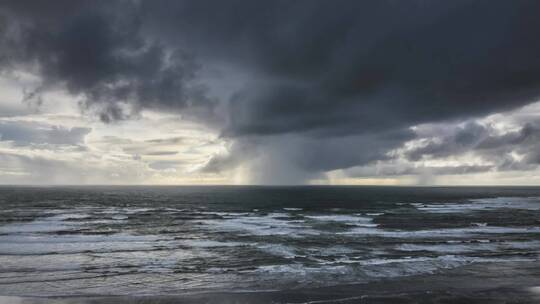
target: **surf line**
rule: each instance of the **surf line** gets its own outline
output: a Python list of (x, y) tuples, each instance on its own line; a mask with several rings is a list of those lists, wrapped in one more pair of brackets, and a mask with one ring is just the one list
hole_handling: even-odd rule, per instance
[(344, 298), (335, 299), (321, 300), (316, 300), (305, 302), (288, 302), (284, 304), (310, 304), (329, 303), (337, 303), (352, 300), (362, 300), (368, 297), (368, 295), (363, 295), (361, 296), (350, 297)]

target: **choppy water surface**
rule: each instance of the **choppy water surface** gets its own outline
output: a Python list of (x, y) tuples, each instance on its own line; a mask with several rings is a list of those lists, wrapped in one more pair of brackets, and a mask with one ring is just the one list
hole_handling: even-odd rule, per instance
[[(169, 187), (37, 188), (4, 187), (0, 189), (0, 295), (51, 296), (92, 295), (136, 295), (179, 294), (198, 291), (237, 290), (276, 290), (358, 283), (409, 276), (444, 272), (461, 266), (520, 262), (538, 265), (540, 249), (540, 188), (453, 188), (329, 187)], [(480, 271), (469, 275), (483, 275)]]

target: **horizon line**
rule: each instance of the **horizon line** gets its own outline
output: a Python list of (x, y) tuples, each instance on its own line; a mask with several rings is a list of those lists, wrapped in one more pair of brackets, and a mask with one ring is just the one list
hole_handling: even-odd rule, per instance
[(414, 188), (443, 188), (474, 187), (540, 187), (540, 185), (515, 184), (511, 185), (505, 184), (483, 185), (482, 184), (460, 185), (453, 185), (449, 184), (445, 185), (389, 185), (367, 184), (180, 184), (176, 185), (170, 184), (0, 184), (0, 187), (384, 187), (407, 188), (407, 187)]

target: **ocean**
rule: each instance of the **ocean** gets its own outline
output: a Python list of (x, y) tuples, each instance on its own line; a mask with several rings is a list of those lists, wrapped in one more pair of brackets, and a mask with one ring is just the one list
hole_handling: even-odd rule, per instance
[(441, 303), (493, 303), (506, 298), (512, 303), (540, 303), (540, 187), (394, 187), (312, 186), (278, 187), (237, 186), (165, 187), (20, 187), (2, 186), (0, 192), (0, 303), (53, 302), (130, 302), (132, 298), (151, 303), (207, 302), (220, 303)]

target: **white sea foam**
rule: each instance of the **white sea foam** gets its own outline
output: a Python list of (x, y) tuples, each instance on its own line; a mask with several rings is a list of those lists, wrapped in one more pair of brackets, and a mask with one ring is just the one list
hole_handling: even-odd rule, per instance
[(412, 204), (414, 206), (419, 210), (431, 213), (464, 213), (473, 211), (492, 210), (504, 208), (512, 209), (531, 210), (540, 210), (540, 197), (500, 197), (498, 198), (474, 199), (466, 203), (453, 203), (431, 204), (416, 203)]
[(333, 256), (337, 255), (350, 254), (356, 251), (352, 249), (352, 248), (344, 246), (330, 246), (328, 247), (317, 247), (309, 248), (308, 250), (311, 255), (326, 256)]
[(336, 222), (353, 225), (363, 227), (375, 227), (378, 225), (372, 222), (374, 218), (356, 215), (331, 214), (333, 215), (307, 215), (303, 217), (319, 221)]
[[(0, 254), (21, 255), (27, 255), (61, 253), (100, 252), (127, 250), (150, 250), (157, 246), (167, 246), (168, 241), (161, 237), (149, 235), (133, 235), (126, 233), (121, 233), (106, 235), (89, 235), (76, 233), (87, 225), (121, 222), (125, 220), (107, 220), (99, 219), (86, 221), (90, 216), (77, 210), (68, 212), (60, 211), (53, 212), (54, 216), (39, 218), (30, 222), (21, 222), (13, 223), (0, 227), (0, 240)], [(70, 231), (70, 234), (54, 234), (61, 231)]]
[(341, 232), (338, 234), (364, 236), (373, 236), (393, 238), (429, 238), (452, 237), (462, 237), (474, 235), (505, 234), (519, 234), (540, 233), (540, 227), (509, 227), (487, 226), (480, 227), (476, 226), (475, 227), (436, 229), (418, 230), (412, 230), (408, 231), (404, 230), (390, 230), (375, 228), (358, 227), (345, 232)]
[(383, 265), (397, 263), (406, 263), (423, 262), (430, 261), (434, 260), (434, 258), (426, 257), (405, 257), (401, 258), (373, 258), (365, 260), (357, 261), (358, 264), (363, 265)]
[(297, 253), (297, 251), (294, 247), (280, 244), (259, 244), (258, 243), (257, 248), (267, 253), (278, 256), (290, 259), (301, 256)]
[(427, 251), (439, 253), (467, 253), (481, 251), (494, 251), (499, 247), (495, 244), (476, 243), (478, 244), (436, 244), (432, 245), (416, 244), (403, 244), (395, 247), (397, 250), (404, 251), (409, 251), (413, 252), (416, 251)]
[(252, 235), (257, 235), (261, 236), (268, 235), (287, 235), (293, 237), (300, 237), (301, 235), (320, 234), (318, 232), (305, 225), (302, 220), (294, 220), (290, 219), (289, 215), (284, 213), (272, 213), (260, 216), (254, 215), (240, 216), (232, 218), (206, 220), (201, 222), (212, 230), (221, 231), (243, 232)]
[(55, 235), (37, 236), (0, 236), (0, 254), (17, 254), (21, 255), (36, 254), (67, 253), (92, 252), (104, 252), (128, 250), (152, 250), (157, 246), (161, 247), (170, 246), (171, 242), (155, 236), (149, 235), (132, 235), (121, 233), (123, 234), (103, 235), (63, 235), (59, 236)]
[(261, 266), (255, 271), (258, 273), (266, 273), (270, 275), (282, 277), (286, 280), (296, 281), (300, 280), (313, 282), (319, 280), (325, 283), (331, 278), (333, 282), (346, 281), (354, 280), (356, 282), (371, 278), (384, 277), (395, 277), (413, 275), (425, 273), (431, 273), (444, 268), (452, 268), (467, 264), (471, 262), (465, 258), (448, 255), (447, 256), (433, 257), (376, 258), (354, 261), (339, 260), (332, 263), (325, 263), (315, 267), (297, 263), (292, 264), (270, 265)]
[(214, 216), (218, 216), (228, 218), (233, 218), (241, 216), (247, 216), (251, 214), (252, 213), (244, 212), (210, 212), (204, 211), (206, 212), (200, 212), (200, 214)]
[(162, 239), (166, 240), (166, 238), (162, 236), (150, 235), (134, 235), (126, 233), (116, 233), (118, 234), (102, 235), (87, 235), (79, 234), (57, 235), (41, 235), (37, 234), (31, 235), (0, 235), (0, 243), (24, 244), (35, 243), (82, 243), (91, 242), (95, 243), (105, 241), (125, 242), (148, 241), (153, 241)]
[[(101, 207), (49, 210), (41, 214), (54, 216), (38, 218), (34, 221), (6, 224), (0, 229), (0, 261), (1, 283), (9, 282), (4, 290), (15, 288), (19, 291), (39, 285), (53, 294), (59, 290), (62, 295), (74, 288), (103, 288), (94, 290), (111, 291), (109, 284), (115, 280), (99, 279), (79, 284), (80, 276), (129, 274), (118, 278), (118, 286), (125, 285), (130, 295), (139, 288), (148, 291), (151, 285), (158, 290), (164, 286), (171, 289), (186, 284), (196, 287), (205, 287), (216, 282), (216, 277), (222, 275), (237, 286), (253, 284), (267, 287), (283, 282), (294, 289), (295, 283), (306, 284), (317, 283), (326, 284), (358, 282), (380, 277), (389, 277), (428, 273), (477, 262), (534, 261), (532, 255), (540, 249), (540, 241), (536, 241), (540, 227), (505, 227), (489, 226), (480, 219), (470, 227), (414, 230), (386, 229), (373, 223), (374, 218), (383, 213), (346, 213), (343, 209), (326, 213), (279, 206), (275, 213), (251, 212), (218, 212), (165, 208)], [(185, 212), (182, 217), (195, 215), (196, 220), (182, 223), (176, 235), (170, 225), (176, 223), (168, 219), (161, 224), (154, 216), (147, 230), (139, 221), (128, 221), (132, 217), (142, 213)], [(122, 233), (89, 235), (101, 224), (122, 223)], [(28, 283), (16, 284), (17, 276), (45, 282), (60, 279), (62, 283), (48, 285)], [(153, 233), (168, 231), (162, 235), (139, 235), (135, 231)], [(251, 273), (257, 275), (255, 280), (241, 276)], [(345, 232), (336, 232), (328, 228), (334, 226)], [(293, 242), (288, 237), (304, 238)], [(174, 286), (166, 282), (182, 282)], [(259, 265), (284, 262), (280, 265)], [(395, 239), (379, 240), (370, 237)], [(191, 276), (194, 280), (184, 279)]]
[(201, 239), (194, 239), (190, 240), (185, 240), (179, 241), (179, 244), (185, 245), (191, 247), (209, 248), (220, 247), (230, 247), (245, 246), (250, 245), (250, 243), (242, 242), (235, 242), (231, 241), (225, 242), (213, 240)]
[(111, 217), (114, 220), (124, 220), (128, 219), (128, 216), (124, 215), (115, 215)]
[(83, 215), (69, 214), (62, 214), (49, 217), (39, 219), (29, 222), (23, 222), (11, 223), (0, 227), (0, 233), (10, 234), (17, 233), (35, 233), (54, 232), (58, 231), (69, 230), (79, 226), (80, 224), (76, 222), (64, 222), (65, 219), (75, 218), (75, 216), (80, 216), (77, 218), (82, 218)]
[(109, 219), (88, 219), (92, 216), (88, 214), (78, 213), (63, 213), (49, 217), (39, 218), (30, 222), (17, 222), (8, 224), (0, 227), (0, 234), (18, 234), (41, 233), (50, 233), (64, 231), (76, 230), (88, 225), (107, 224), (123, 222), (128, 217), (120, 217)]
[(317, 267), (306, 265), (299, 263), (261, 266), (257, 268), (256, 273), (263, 273), (274, 276), (278, 276), (284, 280), (290, 280), (296, 282), (300, 280), (304, 281), (315, 282), (319, 280), (325, 284), (331, 278), (332, 282), (349, 281), (352, 279), (356, 282), (371, 278), (378, 278), (382, 277), (387, 278), (432, 273), (445, 269), (449, 269), (473, 263), (484, 263), (495, 262), (499, 263), (512, 262), (528, 262), (535, 261), (535, 258), (525, 258), (521, 257), (515, 258), (470, 257), (454, 255), (443, 255), (436, 257), (413, 257), (391, 258), (375, 258), (351, 261), (338, 260), (333, 263), (325, 263)]
[(427, 251), (439, 253), (451, 253), (455, 254), (460, 253), (467, 253), (487, 251), (491, 252), (495, 252), (499, 251), (504, 252), (504, 250), (515, 249), (540, 249), (540, 241), (526, 241), (524, 242), (495, 242), (489, 243), (483, 242), (459, 243), (437, 244), (403, 244), (396, 246), (396, 249), (403, 251)]
[(124, 212), (128, 214), (133, 214), (149, 212), (157, 209), (151, 208), (124, 208), (123, 211)]
[(321, 273), (327, 275), (334, 275), (337, 273), (342, 273), (342, 274), (352, 271), (349, 267), (345, 265), (326, 266), (314, 267), (306, 266), (302, 264), (283, 264), (279, 265), (269, 265), (259, 266), (256, 271), (257, 272), (273, 274), (292, 275), (299, 275), (303, 276), (312, 275), (317, 273)]

